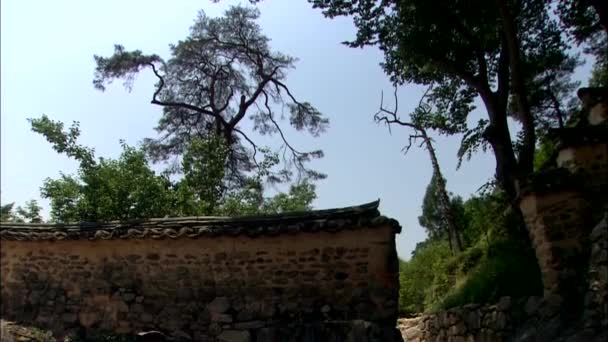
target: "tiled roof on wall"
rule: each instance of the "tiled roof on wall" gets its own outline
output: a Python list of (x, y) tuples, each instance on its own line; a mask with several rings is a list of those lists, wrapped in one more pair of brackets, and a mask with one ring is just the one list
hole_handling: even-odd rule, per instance
[(331, 232), (361, 228), (369, 228), (385, 226), (391, 226), (397, 234), (402, 230), (397, 221), (381, 215), (378, 210), (379, 200), (374, 202), (356, 206), (342, 208), (301, 212), (294, 212), (271, 215), (232, 217), (193, 217), (145, 219), (132, 221), (119, 221), (88, 223), (50, 224), (0, 223), (0, 240), (65, 240), (88, 239), (88, 240), (190, 238), (221, 236), (237, 236), (241, 235), (251, 237), (324, 231)]

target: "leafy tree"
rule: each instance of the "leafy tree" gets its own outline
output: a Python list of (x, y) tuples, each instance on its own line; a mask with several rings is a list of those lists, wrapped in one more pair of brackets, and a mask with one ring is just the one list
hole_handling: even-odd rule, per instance
[(73, 221), (83, 221), (124, 220), (148, 217), (160, 217), (170, 214), (172, 210), (173, 202), (170, 183), (166, 177), (157, 175), (149, 167), (145, 158), (144, 152), (123, 144), (123, 151), (117, 160), (100, 158), (99, 162), (93, 167), (86, 169), (81, 168), (78, 173), (78, 177), (62, 175), (59, 179), (46, 179), (41, 189), (42, 196), (51, 200), (51, 215), (53, 219), (60, 222)]
[(31, 130), (44, 136), (51, 145), (54, 150), (59, 153), (64, 153), (69, 157), (74, 159), (80, 163), (81, 167), (86, 168), (93, 167), (96, 163), (94, 159), (94, 150), (78, 144), (77, 140), (80, 135), (79, 122), (74, 122), (70, 128), (65, 132), (64, 125), (61, 121), (53, 121), (47, 115), (43, 115), (39, 118), (35, 119), (28, 119), (31, 125)]
[(157, 175), (150, 169), (144, 152), (122, 143), (123, 150), (118, 160), (101, 158), (95, 161), (94, 150), (78, 144), (77, 140), (80, 134), (77, 121), (66, 132), (63, 123), (50, 120), (46, 115), (38, 119), (30, 119), (32, 130), (43, 135), (57, 152), (64, 153), (79, 162), (80, 166), (76, 177), (63, 174), (57, 179), (46, 179), (41, 189), (41, 196), (51, 201), (51, 216), (53, 220), (61, 222), (74, 221), (91, 221), (165, 216), (172, 211), (173, 200), (170, 180), (164, 175)]
[(43, 222), (41, 214), (42, 207), (38, 204), (36, 200), (30, 200), (25, 203), (25, 207), (18, 207), (16, 211), (17, 211), (17, 216), (22, 220), (29, 223), (41, 223)]
[[(166, 161), (172, 156), (184, 154), (193, 138), (221, 137), (227, 150), (225, 164), (225, 185), (237, 188), (246, 185), (249, 173), (261, 167), (259, 162), (264, 150), (252, 137), (252, 133), (278, 135), (283, 143), (278, 152), (284, 156), (282, 169), (269, 173), (266, 177), (269, 182), (281, 182), (290, 180), (293, 174), (292, 169), (296, 169), (298, 178), (318, 179), (325, 176), (304, 166), (312, 158), (321, 158), (323, 154), (321, 150), (307, 152), (296, 149), (287, 140), (280, 122), (282, 109), (276, 110), (276, 106), (287, 109), (289, 122), (296, 130), (304, 130), (316, 137), (326, 130), (329, 121), (308, 102), (297, 100), (285, 82), (288, 70), (294, 67), (295, 58), (272, 50), (269, 45), (269, 40), (256, 22), (259, 16), (259, 10), (237, 6), (226, 11), (224, 17), (210, 18), (201, 11), (190, 30), (190, 34), (183, 40), (171, 45), (171, 57), (166, 60), (155, 54), (145, 55), (140, 50), (128, 51), (121, 45), (116, 45), (114, 53), (111, 57), (94, 56), (97, 65), (93, 82), (96, 88), (102, 90), (115, 79), (123, 79), (127, 88), (131, 88), (135, 76), (148, 67), (158, 79), (151, 103), (162, 107), (163, 114), (156, 129), (161, 135), (158, 139), (145, 139), (146, 149), (155, 161)], [(246, 117), (254, 122), (253, 132), (245, 132), (240, 126)]]
[(13, 209), (15, 203), (11, 203), (5, 204), (0, 205), (0, 222), (11, 222), (14, 216)]
[(79, 204), (82, 197), (82, 183), (75, 177), (61, 173), (59, 179), (45, 179), (41, 188), (41, 197), (46, 198), (50, 200), (50, 211), (51, 221), (60, 222), (75, 222), (82, 221), (83, 217), (88, 217), (92, 216), (83, 212), (83, 206)]
[(314, 184), (307, 182), (302, 182), (297, 184), (291, 185), (289, 191), (286, 193), (280, 193), (266, 200), (262, 210), (267, 213), (277, 213), (301, 211), (306, 211), (312, 209), (311, 205), (316, 196)]
[(41, 212), (42, 208), (38, 204), (36, 200), (30, 200), (25, 203), (25, 207), (18, 206), (14, 212), (13, 210), (15, 202), (0, 206), (0, 222), (14, 222), (21, 223), (25, 222), (30, 223), (43, 223)]
[[(377, 44), (385, 55), (384, 68), (395, 83), (409, 82), (434, 86), (430, 100), (440, 107), (447, 102), (447, 109), (433, 113), (429, 122), (431, 128), (435, 122), (441, 123), (435, 127), (442, 130), (445, 123), (451, 130), (448, 134), (465, 133), (459, 154), (461, 158), (489, 145), (493, 150), (496, 161), (496, 177), (511, 199), (517, 197), (518, 179), (533, 171), (533, 161), (537, 137), (537, 122), (529, 86), (535, 79), (540, 78), (551, 83), (556, 80), (541, 77), (543, 73), (550, 74), (551, 70), (560, 69), (572, 58), (566, 54), (567, 47), (556, 19), (550, 15), (550, 8), (545, 1), (533, 0), (516, 2), (507, 0), (487, 1), (447, 2), (415, 0), (401, 1), (379, 1), (365, 0), (349, 2), (310, 0), (315, 7), (322, 8), (328, 17), (351, 15), (358, 30), (356, 39), (348, 44), (353, 47)], [(480, 96), (488, 116), (480, 120), (477, 127), (470, 128), (465, 124), (473, 108), (473, 99)], [(517, 142), (512, 141), (507, 121), (510, 115), (523, 126)]]
[[(172, 181), (166, 172), (159, 175), (152, 170), (144, 151), (122, 143), (123, 150), (118, 159), (96, 158), (93, 150), (78, 144), (77, 140), (80, 134), (77, 122), (65, 131), (63, 123), (44, 117), (30, 120), (34, 131), (44, 135), (56, 151), (64, 153), (81, 163), (76, 176), (62, 174), (58, 179), (46, 179), (41, 189), (41, 196), (51, 201), (51, 220), (61, 222), (122, 220), (168, 216), (237, 215), (256, 214), (309, 209), (315, 197), (314, 186), (306, 182), (295, 183), (287, 194), (281, 193), (269, 198), (263, 196), (262, 180), (279, 161), (277, 156), (265, 151), (265, 159), (260, 162), (260, 171), (255, 176), (247, 178), (245, 186), (228, 190), (224, 186), (224, 157), (228, 151), (222, 139), (211, 137), (207, 139), (194, 138), (185, 152), (180, 168), (183, 175), (180, 180)], [(35, 213), (32, 206), (28, 205), (26, 213)]]
[(449, 199), (449, 208), (454, 225), (456, 226), (455, 233), (450, 231), (449, 224), (447, 221), (447, 217), (444, 213), (444, 209), (439, 204), (443, 202), (438, 198), (443, 195), (439, 192), (437, 188), (440, 183), (435, 179), (441, 175), (433, 174), (432, 178), (427, 187), (423, 201), (422, 210), (422, 215), (418, 217), (419, 224), (426, 229), (429, 240), (443, 239), (447, 236), (450, 248), (459, 252), (463, 250), (463, 245), (461, 236), (462, 232), (466, 227), (466, 223), (463, 219), (464, 215), (464, 210), (462, 200), (459, 196)]
[(222, 139), (216, 136), (212, 136), (208, 139), (194, 138), (185, 152), (182, 158), (182, 168), (183, 178), (177, 186), (177, 191), (180, 203), (178, 206), (184, 215), (201, 215), (210, 214), (214, 212), (222, 200), (226, 192), (223, 181), (225, 173), (224, 164), (225, 158), (228, 150), (223, 143)]
[(436, 241), (428, 240), (417, 245), (409, 261), (402, 261), (400, 264), (400, 283), (399, 304), (401, 314), (407, 315), (411, 315), (424, 312), (428, 304), (448, 292), (451, 285), (446, 277), (445, 268), (451, 254), (445, 241)]

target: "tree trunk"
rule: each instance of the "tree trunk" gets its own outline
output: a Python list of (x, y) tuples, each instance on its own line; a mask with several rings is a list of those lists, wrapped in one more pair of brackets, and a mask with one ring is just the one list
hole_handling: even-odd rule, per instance
[(496, 161), (496, 177), (504, 191), (505, 191), (511, 201), (517, 200), (518, 192), (518, 167), (507, 122), (507, 114), (505, 106), (499, 106), (497, 95), (490, 93), (480, 93), (482, 99), (487, 111), (490, 123), (483, 134), (484, 139), (488, 141), (493, 150)]
[(451, 248), (453, 248), (457, 253), (461, 252), (463, 248), (456, 220), (446, 187), (446, 183), (441, 172), (435, 151), (431, 141), (424, 129), (419, 129), (430, 157), (436, 181), (440, 204), (445, 217), (448, 228), (448, 236)]
[(522, 174), (520, 171), (513, 148), (509, 130), (507, 123), (507, 115), (505, 106), (500, 106), (498, 99), (494, 94), (482, 93), (481, 96), (489, 116), (490, 120), (490, 124), (484, 132), (484, 137), (490, 144), (493, 150), (496, 162), (496, 177), (502, 188), (506, 193), (510, 203), (511, 207), (518, 219), (519, 224), (513, 231), (515, 235), (523, 241), (529, 241), (529, 236), (517, 201), (519, 193), (519, 181)]
[(523, 72), (521, 68), (520, 47), (515, 21), (506, 1), (504, 0), (497, 0), (499, 10), (509, 58), (509, 63), (513, 93), (517, 99), (518, 119), (522, 125), (523, 135), (523, 143), (518, 158), (518, 170), (521, 176), (532, 172), (536, 140), (534, 122), (534, 118), (531, 112), (526, 90)]

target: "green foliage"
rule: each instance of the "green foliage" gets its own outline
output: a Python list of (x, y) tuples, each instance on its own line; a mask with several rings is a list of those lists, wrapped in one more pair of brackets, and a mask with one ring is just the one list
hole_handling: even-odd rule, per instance
[[(429, 238), (417, 245), (410, 260), (401, 262), (400, 275), (400, 310), (402, 314), (408, 315), (472, 303), (492, 303), (502, 296), (516, 296), (537, 295), (542, 292), (540, 274), (535, 256), (528, 244), (511, 235), (511, 227), (518, 224), (503, 192), (494, 192), (471, 198), (461, 204), (462, 216), (460, 220), (466, 248), (463, 252), (455, 255), (451, 253), (445, 236), (437, 238)], [(522, 277), (527, 281), (521, 281)]]
[(15, 203), (11, 203), (5, 204), (0, 205), (0, 222), (8, 222), (12, 221), (14, 213), (13, 212), (13, 208)]
[(604, 39), (597, 43), (594, 53), (596, 57), (596, 60), (592, 70), (592, 74), (589, 82), (589, 86), (596, 87), (608, 87), (608, 33)]
[(485, 304), (497, 302), (500, 297), (505, 296), (520, 297), (542, 295), (542, 286), (539, 268), (533, 250), (529, 247), (510, 240), (494, 241), (488, 248), (485, 257), (479, 258), (480, 262), (465, 274), (462, 284), (456, 287), (440, 301), (434, 305), (432, 309), (446, 309), (471, 303)]
[(466, 225), (463, 231), (464, 239), (469, 246), (474, 245), (481, 241), (489, 244), (491, 240), (508, 239), (518, 239), (518, 237), (512, 235), (515, 227), (519, 227), (520, 222), (510, 206), (507, 195), (502, 191), (496, 189), (492, 192), (472, 197), (464, 203), (465, 220)]
[(208, 215), (214, 212), (224, 196), (226, 190), (224, 186), (225, 168), (228, 151), (222, 139), (216, 136), (213, 136), (208, 139), (204, 139), (197, 138), (193, 139), (189, 147), (184, 154), (182, 160), (182, 168), (183, 178), (177, 187), (178, 198), (179, 202), (178, 206), (185, 215)]
[(123, 144), (123, 150), (118, 160), (101, 158), (92, 167), (80, 168), (77, 177), (63, 175), (58, 179), (46, 179), (41, 189), (41, 195), (51, 201), (51, 218), (57, 222), (81, 221), (125, 220), (145, 217), (164, 216), (171, 212), (172, 204), (172, 197), (170, 191), (170, 183), (166, 177), (156, 175), (149, 167), (144, 152)]
[[(425, 229), (430, 240), (443, 239), (448, 236), (448, 225), (445, 213), (440, 206), (439, 193), (437, 187), (436, 174), (433, 174), (425, 193), (422, 208), (422, 215), (418, 217), (420, 225), (425, 228)], [(453, 214), (459, 231), (466, 226), (465, 218), (462, 198), (455, 196), (450, 199), (451, 209)]]
[(42, 223), (42, 219), (41, 214), (42, 207), (38, 205), (37, 200), (30, 200), (25, 203), (25, 207), (18, 207), (16, 211), (18, 217), (22, 218), (23, 221), (30, 223)]
[(534, 166), (534, 171), (539, 171), (546, 168), (554, 163), (554, 159), (552, 159), (556, 156), (557, 150), (555, 144), (549, 139), (542, 139), (538, 147), (535, 155)]
[(44, 136), (56, 152), (60, 153), (64, 153), (68, 156), (80, 162), (82, 167), (90, 167), (95, 165), (94, 156), (94, 151), (81, 145), (77, 144), (77, 140), (80, 135), (79, 123), (75, 121), (67, 131), (64, 131), (64, 123), (57, 121), (53, 121), (44, 114), (41, 118), (35, 119), (28, 119), (31, 125), (33, 131)]
[[(281, 193), (269, 198), (264, 197), (263, 179), (279, 161), (278, 156), (263, 149), (266, 158), (260, 162), (259, 173), (247, 178), (241, 187), (228, 189), (225, 185), (225, 174), (228, 150), (221, 138), (213, 136), (207, 139), (194, 138), (183, 155), (180, 170), (183, 175), (181, 179), (172, 181), (167, 173), (157, 174), (150, 167), (145, 151), (122, 143), (122, 153), (117, 159), (100, 158), (96, 160), (92, 149), (78, 145), (77, 140), (80, 133), (75, 123), (69, 131), (63, 131), (63, 124), (44, 117), (31, 120), (33, 130), (44, 135), (56, 151), (64, 153), (81, 162), (77, 175), (62, 175), (56, 179), (46, 179), (41, 188), (41, 196), (51, 201), (51, 220), (59, 222), (125, 220), (144, 218), (170, 216), (235, 215), (257, 214), (309, 209), (315, 197), (314, 186), (305, 180), (292, 185), (288, 193)], [(18, 209), (19, 217), (32, 221), (36, 219), (37, 212), (33, 202), (24, 209)], [(3, 206), (3, 217), (9, 215), (11, 206)]]
[(410, 260), (400, 262), (400, 294), (399, 292), (400, 313), (404, 315), (410, 315), (423, 312), (428, 302), (439, 297), (448, 291), (450, 287), (449, 280), (444, 277), (445, 274), (440, 271), (445, 269), (446, 263), (451, 254), (449, 247), (446, 241), (430, 241), (416, 247)]
[(42, 207), (37, 204), (39, 203), (35, 200), (30, 200), (25, 203), (25, 207), (20, 206), (13, 210), (15, 203), (11, 203), (4, 205), (0, 205), (0, 222), (31, 223), (41, 223), (43, 222), (41, 214)]
[(315, 185), (308, 182), (301, 182), (291, 186), (288, 193), (280, 193), (268, 199), (263, 207), (263, 211), (269, 213), (275, 213), (290, 212), (311, 210), (311, 203), (316, 198)]

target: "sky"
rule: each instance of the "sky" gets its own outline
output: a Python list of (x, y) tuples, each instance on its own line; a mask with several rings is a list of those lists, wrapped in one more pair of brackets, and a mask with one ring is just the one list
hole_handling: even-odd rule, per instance
[[(131, 92), (127, 92), (118, 81), (103, 92), (94, 89), (92, 82), (95, 65), (93, 55), (110, 56), (116, 43), (121, 44), (128, 50), (137, 49), (169, 58), (168, 45), (186, 37), (198, 11), (202, 9), (208, 16), (220, 16), (228, 6), (248, 2), (195, 0), (166, 1), (130, 0), (83, 1), (79, 0), (5, 0), (0, 5), (1, 78), (0, 107), (0, 196), (2, 203), (15, 202), (19, 205), (30, 199), (38, 199), (48, 213), (48, 201), (40, 199), (39, 188), (46, 177), (56, 178), (62, 172), (69, 174), (76, 171), (77, 163), (55, 152), (42, 136), (32, 132), (26, 119), (45, 115), (68, 124), (74, 121), (80, 122), (81, 134), (80, 142), (95, 149), (97, 156), (118, 157), (121, 151), (119, 140), (124, 139), (128, 144), (137, 145), (143, 138), (157, 136), (153, 129), (161, 115), (161, 108), (150, 104), (155, 78), (147, 71), (138, 77)], [(330, 129), (318, 139), (287, 129), (288, 139), (301, 149), (323, 148), (326, 157), (311, 164), (317, 170), (327, 174), (328, 178), (317, 184), (317, 198), (313, 203), (315, 210), (356, 205), (380, 199), (380, 213), (398, 220), (403, 228), (396, 240), (400, 258), (408, 259), (416, 244), (425, 239), (425, 233), (418, 223), (422, 200), (432, 173), (427, 151), (413, 147), (405, 156), (401, 150), (407, 142), (408, 131), (394, 128), (390, 134), (385, 126), (374, 123), (372, 115), (378, 111), (381, 93), (392, 95), (393, 87), (379, 65), (382, 60), (382, 53), (375, 48), (353, 49), (340, 44), (354, 36), (355, 30), (350, 18), (327, 19), (305, 1), (266, 0), (257, 6), (262, 14), (259, 22), (273, 49), (298, 58), (295, 68), (289, 72), (286, 82), (296, 96), (311, 103), (330, 119)], [(478, 153), (458, 170), (456, 155), (461, 137), (435, 137), (438, 157), (450, 191), (466, 199), (493, 176), (494, 160), (490, 153)], [(416, 105), (423, 91), (420, 87), (409, 85), (398, 88), (399, 109), (403, 118)], [(471, 116), (472, 121), (484, 114), (480, 109)]]

